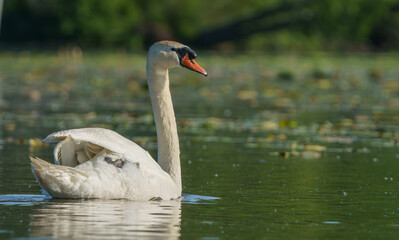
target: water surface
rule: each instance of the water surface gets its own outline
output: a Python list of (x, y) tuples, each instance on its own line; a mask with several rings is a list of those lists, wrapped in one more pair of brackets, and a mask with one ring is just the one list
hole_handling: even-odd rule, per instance
[(156, 156), (156, 137), (145, 81), (145, 59), (142, 55), (105, 54), (77, 55), (66, 51), (55, 54), (3, 53), (0, 57), (1, 84), (0, 93), (0, 238), (99, 239), (130, 239), (134, 238), (167, 239), (324, 239), (395, 239), (399, 228), (399, 156), (397, 145), (399, 138), (399, 74), (397, 57), (388, 55), (358, 56), (313, 55), (305, 56), (284, 55), (280, 56), (236, 56), (211, 55), (199, 57), (198, 62), (208, 70), (209, 77), (205, 78), (183, 69), (171, 70), (172, 89), (180, 136), (183, 179), (183, 191), (186, 195), (182, 201), (136, 202), (121, 200), (73, 200), (49, 199), (43, 196), (30, 171), (29, 153), (51, 161), (53, 145), (46, 146), (35, 140), (61, 129), (93, 126), (110, 128), (137, 142)]

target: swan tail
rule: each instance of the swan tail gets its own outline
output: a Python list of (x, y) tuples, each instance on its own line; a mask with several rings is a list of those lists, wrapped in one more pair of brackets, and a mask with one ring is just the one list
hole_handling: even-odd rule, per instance
[(36, 179), (46, 194), (56, 198), (85, 198), (81, 194), (80, 187), (82, 184), (88, 177), (87, 175), (76, 169), (71, 167), (52, 164), (37, 157), (30, 156), (32, 171)]

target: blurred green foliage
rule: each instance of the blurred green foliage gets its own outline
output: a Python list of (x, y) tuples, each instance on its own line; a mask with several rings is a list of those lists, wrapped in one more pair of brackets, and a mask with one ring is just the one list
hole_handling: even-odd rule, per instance
[[(207, 0), (198, 1), (192, 0), (122, 0), (106, 1), (84, 0), (5, 0), (0, 42), (5, 46), (17, 43), (34, 43), (42, 46), (71, 44), (86, 47), (105, 47), (129, 49), (140, 49), (159, 39), (173, 39), (213, 47), (233, 49), (280, 50), (390, 50), (399, 48), (399, 0), (348, 0), (307, 0), (302, 1), (254, 0), (239, 1), (221, 0), (217, 1)], [(268, 30), (254, 30), (243, 37), (232, 38), (218, 42), (208, 43), (195, 40), (208, 31), (222, 29), (232, 23), (245, 21), (258, 14), (267, 13), (275, 8), (275, 12), (255, 21), (247, 21), (248, 27), (255, 26), (262, 21), (271, 26)]]
[(353, 43), (359, 43), (368, 45), (372, 45), (376, 47), (385, 47), (382, 45), (386, 44), (394, 46), (394, 41), (397, 41), (399, 34), (399, 1), (395, 0), (367, 1), (369, 0), (353, 0), (349, 1), (341, 0), (335, 0), (333, 1), (316, 1), (313, 5), (313, 11), (316, 15), (319, 23), (314, 25), (309, 31), (319, 32), (324, 36), (334, 41), (347, 41)]

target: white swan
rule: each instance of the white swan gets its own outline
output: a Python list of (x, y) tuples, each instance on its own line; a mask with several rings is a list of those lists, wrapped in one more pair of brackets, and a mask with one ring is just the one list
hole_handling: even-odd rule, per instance
[(196, 53), (188, 47), (180, 43), (169, 41), (161, 41), (152, 45), (148, 53), (147, 66), (147, 79), (149, 87), (156, 126), (158, 143), (158, 163), (151, 157), (149, 153), (133, 142), (113, 131), (100, 128), (87, 128), (67, 130), (54, 133), (45, 138), (45, 142), (59, 141), (54, 150), (55, 165), (35, 157), (31, 157), (32, 172), (41, 186), (50, 196), (58, 198), (88, 198), (146, 200), (157, 199), (162, 199), (166, 200), (180, 198), (182, 191), (179, 143), (175, 118), (169, 87), (168, 69), (177, 66), (181, 66), (200, 73), (207, 76), (207, 72), (194, 61)]

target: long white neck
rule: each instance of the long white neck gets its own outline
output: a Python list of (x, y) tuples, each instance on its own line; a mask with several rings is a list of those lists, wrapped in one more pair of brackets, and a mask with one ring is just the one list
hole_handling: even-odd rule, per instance
[(180, 154), (178, 134), (172, 101), (169, 86), (169, 80), (168, 69), (159, 66), (150, 62), (147, 62), (147, 77), (155, 120), (157, 134), (158, 148), (158, 162), (162, 169), (169, 174), (181, 192), (182, 187), (181, 180)]

